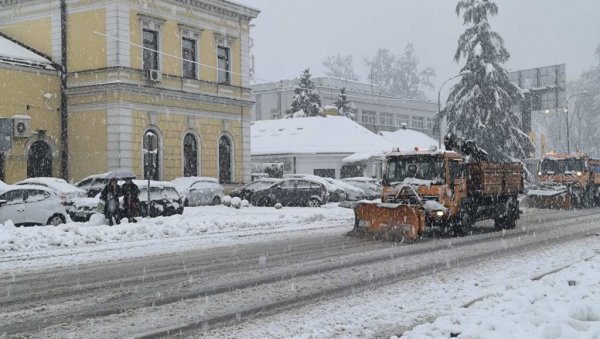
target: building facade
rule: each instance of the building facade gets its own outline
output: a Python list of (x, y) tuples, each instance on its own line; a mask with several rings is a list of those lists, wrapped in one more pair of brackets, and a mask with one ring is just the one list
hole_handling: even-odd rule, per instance
[(0, 103), (0, 180), (11, 183), (22, 179), (27, 176), (39, 176), (46, 173), (59, 173), (59, 163), (53, 159), (60, 159), (60, 127), (59, 120), (60, 112), (59, 108), (60, 78), (56, 65), (46, 57), (28, 49), (17, 42), (0, 33)]
[[(60, 65), (62, 58), (61, 33), (66, 33), (67, 80), (66, 93), (67, 123), (68, 179), (74, 181), (91, 174), (117, 169), (130, 169), (140, 178), (167, 180), (186, 175), (217, 176), (223, 182), (241, 182), (250, 180), (250, 109), (252, 105), (248, 77), (250, 70), (249, 39), (250, 21), (258, 16), (259, 11), (230, 1), (218, 0), (66, 0), (66, 27), (61, 27), (61, 0), (1, 0), (0, 32), (36, 49)], [(54, 126), (61, 115), (38, 120), (32, 115), (32, 124)], [(54, 152), (50, 154), (57, 163), (62, 154)], [(0, 95), (4, 96), (6, 88), (1, 88)], [(13, 177), (25, 177), (24, 172)], [(27, 151), (12, 149), (20, 154)], [(55, 168), (51, 174), (58, 176)]]
[[(328, 77), (314, 77), (313, 81), (321, 96), (323, 106), (332, 106), (340, 93), (341, 88), (346, 88), (347, 99), (351, 102), (351, 106), (357, 122), (373, 132), (388, 131), (394, 131), (401, 128), (403, 124), (410, 128), (433, 136), (434, 117), (437, 112), (437, 105), (433, 102), (396, 98), (379, 95), (377, 87), (370, 84)], [(298, 79), (251, 85), (253, 98), (256, 103), (252, 110), (252, 120), (278, 119), (286, 116), (286, 112), (290, 107)]]

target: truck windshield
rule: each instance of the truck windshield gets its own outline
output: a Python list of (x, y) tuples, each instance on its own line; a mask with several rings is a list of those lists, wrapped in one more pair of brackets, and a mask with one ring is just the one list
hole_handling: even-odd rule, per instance
[(541, 164), (541, 170), (542, 174), (561, 174), (580, 171), (584, 171), (585, 167), (585, 163), (583, 159), (563, 159), (559, 160), (549, 159), (544, 159)]
[(388, 159), (386, 173), (390, 183), (396, 183), (403, 182), (406, 178), (411, 178), (430, 181), (435, 184), (440, 184), (444, 183), (444, 162), (442, 156), (401, 156)]

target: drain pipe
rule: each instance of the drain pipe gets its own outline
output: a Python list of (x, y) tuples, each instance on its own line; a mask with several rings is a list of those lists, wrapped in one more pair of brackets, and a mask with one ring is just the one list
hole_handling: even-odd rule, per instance
[(67, 98), (67, 76), (68, 72), (67, 63), (67, 21), (66, 0), (60, 0), (61, 40), (61, 67), (60, 71), (61, 99), (61, 109), (60, 120), (61, 138), (60, 140), (61, 148), (60, 175), (63, 179), (68, 181), (68, 121)]

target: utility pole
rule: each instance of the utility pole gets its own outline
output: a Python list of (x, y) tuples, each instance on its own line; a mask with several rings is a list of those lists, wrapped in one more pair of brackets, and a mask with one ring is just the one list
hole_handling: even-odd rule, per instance
[(61, 146), (60, 176), (64, 179), (68, 181), (68, 122), (67, 99), (67, 76), (68, 72), (67, 61), (67, 53), (68, 49), (67, 40), (67, 19), (66, 0), (60, 0), (61, 36), (61, 62), (60, 73), (61, 95), (61, 110), (60, 117), (61, 139), (60, 138)]

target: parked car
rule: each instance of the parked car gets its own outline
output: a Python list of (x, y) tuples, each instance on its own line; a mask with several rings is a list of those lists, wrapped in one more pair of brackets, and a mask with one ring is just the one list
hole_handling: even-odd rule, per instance
[(78, 188), (62, 179), (58, 178), (50, 177), (37, 177), (33, 178), (29, 178), (15, 183), (15, 185), (32, 185), (45, 187), (54, 190), (60, 199), (67, 210), (71, 209), (74, 203), (74, 199), (78, 198), (85, 197), (86, 194), (84, 190)]
[(74, 199), (74, 203), (72, 207), (68, 212), (72, 220), (75, 221), (82, 222), (89, 221), (92, 215), (98, 213), (103, 213), (102, 208), (99, 208), (100, 202), (99, 198), (100, 194), (99, 192), (95, 197), (86, 197)]
[(184, 208), (183, 200), (176, 189), (175, 185), (169, 182), (155, 181), (150, 181), (150, 204), (148, 204), (148, 180), (132, 180), (140, 189), (139, 199), (141, 204), (140, 209), (140, 216), (147, 216), (149, 211), (149, 217), (165, 216), (169, 216), (177, 214), (183, 214)]
[(302, 178), (291, 178), (284, 179), (279, 182), (275, 183), (268, 187), (254, 192), (252, 199), (252, 204), (256, 206), (273, 206), (278, 203), (284, 206), (301, 206), (318, 207), (328, 202), (329, 196), (325, 185), (316, 181)]
[[(150, 217), (163, 216), (168, 216), (176, 214), (182, 214), (184, 209), (182, 199), (175, 188), (175, 186), (169, 182), (150, 181)], [(100, 200), (99, 192), (94, 198), (82, 198), (76, 199), (73, 207), (68, 213), (74, 221), (88, 221), (94, 213), (103, 213), (104, 202)], [(148, 210), (148, 180), (132, 180), (140, 189), (139, 199), (140, 201), (140, 209), (137, 216), (147, 216)], [(121, 209), (123, 213), (122, 197), (121, 199)]]
[(252, 197), (255, 192), (262, 189), (266, 188), (272, 185), (281, 181), (283, 179), (271, 178), (262, 178), (255, 181), (248, 183), (241, 187), (234, 189), (230, 194), (231, 197), (238, 197), (241, 199), (245, 199), (248, 201), (252, 201)]
[(108, 183), (111, 178), (115, 178), (121, 180), (127, 178), (135, 178), (135, 176), (132, 172), (125, 170), (116, 170), (108, 172), (99, 174), (91, 175), (84, 178), (78, 182), (74, 184), (77, 187), (86, 191), (86, 195), (91, 198), (95, 197)]
[(10, 185), (3, 188), (2, 192), (0, 192), (0, 224), (10, 220), (16, 225), (57, 225), (67, 222), (67, 212), (61, 200), (54, 190), (40, 185)]
[(381, 198), (383, 189), (382, 185), (374, 178), (366, 177), (352, 177), (348, 178), (342, 179), (342, 181), (352, 185), (360, 188), (364, 190), (366, 195), (366, 199), (370, 199), (371, 200)]
[(224, 195), (224, 187), (220, 184), (216, 178), (208, 177), (180, 177), (171, 181), (179, 193), (182, 197), (185, 206), (216, 205), (220, 204)]
[(354, 201), (360, 200), (365, 198), (366, 194), (364, 190), (360, 188), (340, 180), (329, 178), (323, 178), (327, 181), (342, 188), (346, 194), (347, 200)]
[(286, 178), (304, 178), (316, 181), (324, 185), (329, 193), (331, 202), (337, 202), (347, 200), (347, 196), (343, 188), (335, 184), (330, 183), (322, 177), (314, 175), (308, 174), (284, 174), (283, 177)]

